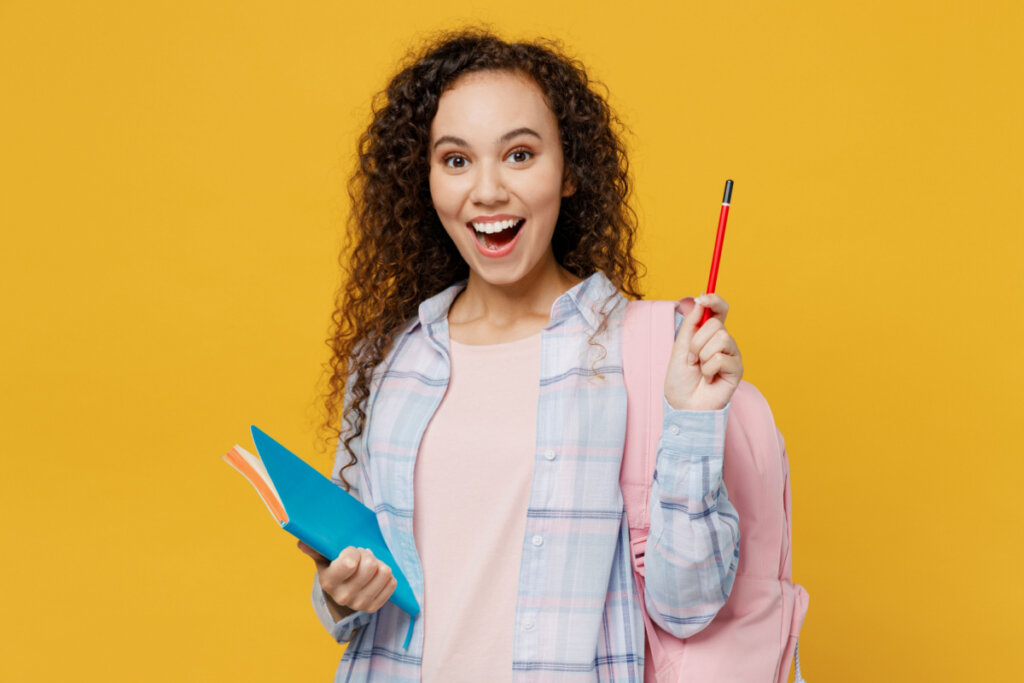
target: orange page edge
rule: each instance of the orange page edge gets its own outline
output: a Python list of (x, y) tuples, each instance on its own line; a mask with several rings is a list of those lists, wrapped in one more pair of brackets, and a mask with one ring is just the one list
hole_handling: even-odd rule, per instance
[(244, 478), (252, 484), (274, 518), (282, 525), (288, 522), (288, 516), (282, 504), (275, 493), (261, 475), (250, 465), (236, 448), (232, 447), (222, 458), (238, 471)]

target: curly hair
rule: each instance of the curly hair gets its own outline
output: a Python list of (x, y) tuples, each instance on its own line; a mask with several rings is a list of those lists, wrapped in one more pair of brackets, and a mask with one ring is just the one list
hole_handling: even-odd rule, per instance
[[(416, 315), (419, 303), (468, 276), (468, 269), (432, 206), (429, 184), (429, 135), (440, 97), (463, 74), (487, 70), (508, 71), (528, 76), (538, 85), (557, 120), (564, 155), (566, 176), (574, 179), (577, 191), (562, 201), (551, 245), (558, 264), (581, 279), (601, 270), (626, 297), (639, 298), (640, 265), (632, 255), (638, 219), (628, 202), (631, 191), (627, 156), (616, 130), (623, 127), (603, 96), (595, 92), (581, 62), (565, 56), (558, 42), (546, 39), (509, 44), (485, 29), (470, 28), (435, 36), (417, 53), (411, 53), (402, 69), (373, 100), (371, 124), (359, 138), (357, 166), (347, 186), (352, 208), (348, 221), (348, 239), (339, 259), (346, 280), (337, 293), (328, 345), (333, 351), (328, 370), (325, 428), (330, 439), (341, 439), (351, 458), (339, 474), (346, 489), (351, 487), (343, 472), (358, 461), (351, 444), (366, 427), (366, 406), (374, 370), (385, 358), (395, 333)], [(345, 427), (336, 426), (343, 409)]]

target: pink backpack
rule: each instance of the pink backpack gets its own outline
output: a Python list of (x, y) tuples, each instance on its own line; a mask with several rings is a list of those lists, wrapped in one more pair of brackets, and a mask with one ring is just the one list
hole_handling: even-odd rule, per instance
[[(626, 443), (620, 479), (633, 549), (634, 573), (644, 615), (647, 637), (645, 683), (687, 683), (691, 682), (786, 683), (795, 652), (798, 635), (808, 606), (808, 593), (791, 579), (791, 526), (788, 463), (783, 441), (766, 400), (753, 385), (742, 381), (731, 400), (725, 441), (724, 478), (729, 497), (739, 514), (740, 534), (739, 566), (730, 597), (707, 628), (687, 639), (677, 639), (652, 622), (643, 603), (644, 579), (643, 553), (650, 524), (648, 503), (662, 421), (663, 385), (674, 340), (674, 301), (633, 301), (627, 305), (623, 346), (623, 366), (628, 399)], [(684, 314), (692, 307), (692, 300), (681, 301)], [(802, 681), (797, 655), (796, 681)]]

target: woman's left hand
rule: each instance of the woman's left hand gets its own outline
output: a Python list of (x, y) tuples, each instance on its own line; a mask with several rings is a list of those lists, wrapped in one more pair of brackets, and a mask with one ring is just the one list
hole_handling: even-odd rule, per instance
[[(718, 294), (704, 294), (696, 299), (692, 310), (686, 313), (674, 345), (665, 382), (665, 397), (672, 408), (691, 410), (719, 410), (728, 403), (742, 378), (743, 368), (741, 356), (735, 341), (723, 326), (729, 306)], [(698, 328), (698, 324), (706, 308), (710, 308), (712, 315), (704, 325)]]

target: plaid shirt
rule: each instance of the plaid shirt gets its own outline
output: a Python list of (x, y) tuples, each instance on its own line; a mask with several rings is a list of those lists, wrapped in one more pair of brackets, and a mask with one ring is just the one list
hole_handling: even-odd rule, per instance
[[(578, 681), (643, 682), (644, 627), (632, 574), (629, 539), (618, 479), (625, 437), (626, 396), (621, 364), (621, 335), (626, 300), (599, 271), (561, 295), (552, 306), (550, 323), (542, 332), (535, 460), (523, 545), (514, 624), (496, 624), (494, 628), (514, 628), (512, 672), (515, 682)], [(666, 404), (651, 500), (651, 526), (645, 561), (647, 610), (656, 623), (682, 638), (701, 630), (724, 604), (732, 585), (738, 558), (738, 518), (722, 483), (723, 446), (728, 407), (718, 411), (673, 410)], [(356, 449), (360, 464), (345, 470), (354, 494), (376, 512), (384, 537), (422, 605), (424, 580), (413, 535), (414, 463), (424, 431), (444, 397), (450, 374), (447, 313), (464, 281), (421, 303), (417, 316), (399, 333), (386, 360), (377, 370), (368, 402), (367, 426)], [(416, 619), (410, 647), (402, 649), (410, 617), (390, 602), (374, 614), (357, 612), (335, 624), (327, 610), (316, 578), (312, 595), (317, 616), (338, 642), (348, 642), (335, 681), (419, 682), (423, 639), (422, 619)], [(591, 344), (587, 341), (600, 324), (604, 310), (610, 310), (607, 330)], [(349, 458), (340, 447), (332, 478), (340, 485), (339, 469)]]

